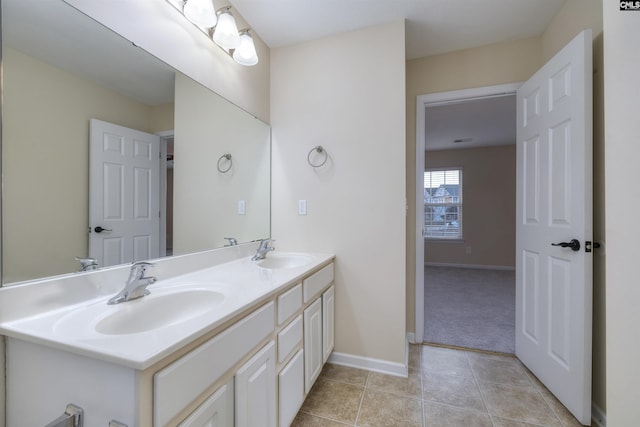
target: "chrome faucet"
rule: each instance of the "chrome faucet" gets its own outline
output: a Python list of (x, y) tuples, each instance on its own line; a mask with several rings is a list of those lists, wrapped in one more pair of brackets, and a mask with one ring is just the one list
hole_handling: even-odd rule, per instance
[(80, 272), (89, 271), (94, 270), (98, 268), (98, 263), (96, 259), (94, 258), (89, 257), (85, 258), (79, 257), (75, 257), (75, 260), (79, 262), (80, 264)]
[(149, 294), (151, 292), (145, 288), (156, 281), (156, 278), (152, 276), (146, 277), (145, 275), (148, 267), (155, 265), (148, 262), (137, 262), (132, 264), (129, 276), (123, 290), (122, 290), (108, 301), (109, 305), (117, 304), (139, 298)]
[(275, 248), (268, 245), (274, 241), (275, 240), (269, 239), (263, 239), (258, 241), (260, 242), (255, 255), (250, 260), (255, 261), (265, 259), (266, 255), (269, 251), (271, 251), (275, 250)]
[(238, 242), (236, 238), (232, 237), (223, 237), (229, 242), (223, 246), (226, 246), (224, 247), (234, 246), (238, 245)]

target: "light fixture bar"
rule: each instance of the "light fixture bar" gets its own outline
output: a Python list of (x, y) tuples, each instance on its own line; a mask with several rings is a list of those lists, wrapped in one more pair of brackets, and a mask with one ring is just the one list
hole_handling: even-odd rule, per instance
[(165, 0), (177, 10), (190, 22), (206, 35), (220, 48), (231, 57), (240, 65), (249, 66), (256, 65), (259, 61), (253, 39), (249, 32), (251, 28), (245, 28), (239, 31), (235, 19), (231, 13), (231, 6), (222, 7), (216, 11), (213, 4), (213, 0)]

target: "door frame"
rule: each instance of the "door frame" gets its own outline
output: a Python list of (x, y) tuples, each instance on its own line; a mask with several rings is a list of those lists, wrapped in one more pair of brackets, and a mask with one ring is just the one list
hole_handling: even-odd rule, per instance
[(424, 210), (424, 180), (425, 158), (426, 117), (427, 107), (502, 96), (514, 95), (523, 82), (513, 83), (442, 92), (421, 95), (417, 95), (416, 114), (416, 150), (415, 154), (416, 166), (415, 176), (416, 180), (416, 207), (415, 211), (416, 227), (414, 232), (416, 252), (415, 265), (415, 343), (422, 343), (424, 339), (424, 241), (423, 232)]
[(154, 133), (160, 137), (160, 180), (159, 184), (160, 200), (160, 222), (159, 249), (160, 257), (166, 257), (167, 225), (167, 161), (167, 140), (174, 138), (175, 130), (168, 130)]

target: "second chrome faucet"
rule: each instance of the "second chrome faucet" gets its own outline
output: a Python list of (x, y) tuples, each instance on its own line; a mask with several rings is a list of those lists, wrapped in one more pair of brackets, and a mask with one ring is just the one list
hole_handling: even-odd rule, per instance
[(255, 261), (264, 259), (269, 251), (271, 251), (275, 250), (275, 248), (270, 246), (269, 247), (270, 243), (274, 242), (274, 240), (267, 238), (269, 239), (265, 239), (259, 240), (259, 245), (257, 249), (256, 254), (250, 259), (254, 261)]
[(146, 276), (147, 269), (155, 264), (147, 262), (137, 262), (131, 265), (130, 273), (124, 288), (107, 302), (110, 305), (121, 303), (142, 297), (150, 293), (146, 288), (149, 285), (155, 282), (156, 278), (152, 276)]

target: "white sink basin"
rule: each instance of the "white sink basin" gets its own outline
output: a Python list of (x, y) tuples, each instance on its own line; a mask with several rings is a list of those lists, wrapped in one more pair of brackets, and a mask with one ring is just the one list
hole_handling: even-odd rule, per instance
[(313, 259), (312, 257), (306, 255), (296, 254), (273, 254), (267, 256), (265, 259), (258, 262), (258, 267), (269, 269), (285, 269), (302, 267), (311, 263)]
[(211, 311), (221, 304), (225, 299), (224, 295), (218, 292), (207, 290), (186, 290), (157, 296), (151, 295), (119, 304), (116, 310), (100, 320), (95, 326), (96, 332), (107, 335), (133, 334), (169, 326), (189, 320)]
[(95, 340), (101, 336), (121, 336), (156, 331), (200, 318), (205, 319), (209, 315), (214, 314), (234, 299), (225, 285), (215, 284), (208, 288), (200, 284), (187, 284), (183, 286), (176, 285), (164, 287), (150, 288), (151, 293), (141, 298), (113, 305), (108, 305), (105, 299), (70, 311), (58, 319), (53, 326), (54, 333), (65, 336), (76, 336)]

